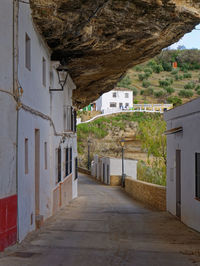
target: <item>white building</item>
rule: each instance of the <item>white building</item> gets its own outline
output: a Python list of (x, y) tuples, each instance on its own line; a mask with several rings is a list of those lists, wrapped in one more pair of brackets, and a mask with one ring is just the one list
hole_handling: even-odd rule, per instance
[(167, 122), (167, 132), (166, 130), (167, 138), (167, 210), (181, 219), (184, 223), (200, 232), (200, 97), (194, 100), (167, 112), (165, 112), (164, 117)]
[(129, 89), (125, 88), (116, 88), (111, 91), (103, 94), (96, 102), (96, 109), (97, 111), (101, 111), (103, 113), (110, 113), (118, 111), (125, 109), (129, 109), (133, 107), (133, 91)]
[[(98, 155), (94, 155), (94, 160), (92, 164), (91, 171), (92, 176), (96, 177), (96, 179), (101, 181), (102, 183), (110, 185), (112, 182), (113, 177), (114, 179), (118, 178), (119, 182), (120, 183), (122, 172), (122, 159), (109, 157), (103, 157)], [(125, 159), (124, 160), (124, 165), (125, 175), (130, 177), (133, 179), (137, 179), (137, 160)]]
[(60, 62), (51, 62), (51, 52), (34, 26), (29, 5), (22, 2), (10, 0), (2, 0), (0, 11), (0, 34), (1, 38), (0, 55), (0, 153), (0, 250), (16, 242), (24, 239), (27, 233), (39, 227), (45, 219), (53, 214), (61, 207), (77, 196), (77, 174), (76, 170), (77, 160), (77, 150), (76, 127), (74, 122), (76, 118), (75, 112), (72, 106), (72, 92), (76, 87), (69, 75), (63, 90), (58, 91), (61, 87), (58, 80), (57, 68)]

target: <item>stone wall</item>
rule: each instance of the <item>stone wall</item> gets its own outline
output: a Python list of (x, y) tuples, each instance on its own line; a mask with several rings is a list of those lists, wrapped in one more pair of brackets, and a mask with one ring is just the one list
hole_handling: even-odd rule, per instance
[(91, 171), (81, 167), (78, 167), (78, 171), (81, 173), (89, 175), (91, 175)]
[(166, 209), (166, 187), (153, 184), (136, 180), (131, 179), (126, 177), (125, 182), (125, 191), (136, 200), (148, 205), (153, 208), (157, 209), (161, 211), (165, 211)]
[(121, 176), (116, 176), (112, 175), (111, 177), (110, 175), (110, 185), (113, 186), (120, 186), (121, 184)]

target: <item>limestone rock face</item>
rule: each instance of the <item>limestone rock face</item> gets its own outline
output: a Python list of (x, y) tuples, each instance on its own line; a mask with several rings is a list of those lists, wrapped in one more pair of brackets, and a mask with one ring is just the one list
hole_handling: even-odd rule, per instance
[(73, 97), (74, 105), (81, 108), (96, 99), (102, 94), (112, 89), (128, 69), (151, 58), (160, 52), (164, 48), (177, 41), (186, 33), (191, 31), (200, 21), (200, 5), (199, 0), (31, 0), (31, 7), (33, 11), (33, 17), (36, 24), (52, 50), (52, 60), (59, 60), (68, 67), (70, 73), (77, 86), (77, 90), (74, 91)]

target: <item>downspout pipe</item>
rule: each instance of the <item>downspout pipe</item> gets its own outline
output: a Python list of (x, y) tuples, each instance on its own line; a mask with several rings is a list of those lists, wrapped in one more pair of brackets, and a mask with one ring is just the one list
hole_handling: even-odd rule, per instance
[[(19, 6), (19, 0), (13, 0), (13, 95), (15, 95), (15, 99), (19, 98), (18, 97), (18, 26)], [(16, 184), (17, 204), (17, 241), (19, 241), (19, 218), (18, 205), (19, 207), (18, 200), (18, 141), (19, 117), (19, 113), (18, 102), (17, 100), (16, 109), (16, 155)]]

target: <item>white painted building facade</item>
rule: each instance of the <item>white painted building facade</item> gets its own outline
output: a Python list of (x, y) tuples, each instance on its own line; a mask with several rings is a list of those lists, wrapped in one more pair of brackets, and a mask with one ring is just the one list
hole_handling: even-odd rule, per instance
[(9, 0), (2, 0), (0, 12), (0, 30), (1, 36), (0, 59), (0, 106), (1, 116), (0, 121), (1, 125), (0, 134), (0, 250), (16, 242), (24, 239), (27, 233), (39, 227), (45, 219), (52, 215), (61, 207), (77, 196), (77, 176), (76, 172), (77, 156), (77, 148), (76, 127), (74, 122), (76, 118), (75, 112), (72, 107), (72, 92), (76, 87), (69, 75), (63, 91), (55, 91), (61, 88), (56, 69), (60, 62), (51, 62), (51, 52), (34, 26), (29, 5)]
[[(111, 180), (112, 176), (121, 176), (122, 174), (122, 159), (118, 158), (106, 157), (95, 155), (94, 160), (92, 164), (91, 171), (92, 176), (96, 177), (97, 180), (99, 180), (105, 184), (109, 185)], [(133, 179), (137, 179), (137, 160), (128, 159), (124, 159), (124, 165), (125, 175), (130, 177)]]
[(96, 102), (96, 109), (97, 111), (101, 111), (103, 113), (110, 113), (118, 111), (125, 109), (127, 110), (133, 107), (133, 91), (129, 89), (125, 88), (115, 88), (113, 90), (103, 94)]
[(166, 130), (167, 138), (167, 210), (174, 215), (178, 216), (185, 224), (196, 230), (200, 231), (200, 157), (200, 97), (194, 100), (164, 113), (164, 117), (167, 123), (167, 132)]

